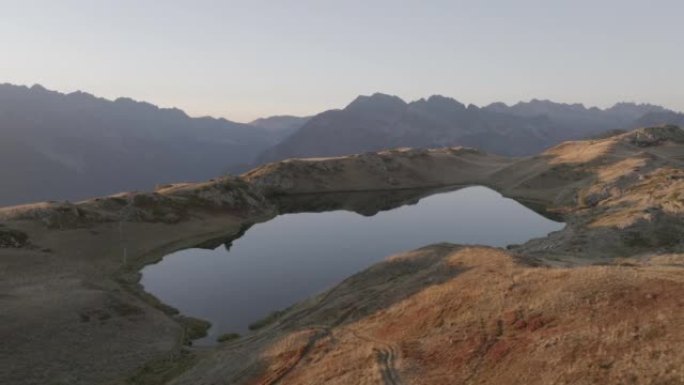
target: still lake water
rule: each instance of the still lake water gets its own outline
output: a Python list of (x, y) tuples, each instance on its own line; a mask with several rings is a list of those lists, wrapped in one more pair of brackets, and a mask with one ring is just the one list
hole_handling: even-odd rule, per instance
[(184, 314), (210, 321), (212, 325), (209, 336), (195, 343), (210, 344), (221, 334), (231, 332), (245, 333), (249, 324), (264, 317), (274, 310), (282, 309), (333, 286), (347, 277), (397, 252), (407, 251), (434, 243), (447, 242), (465, 244), (478, 244), (502, 247), (510, 244), (521, 243), (563, 228), (565, 224), (547, 219), (519, 203), (485, 187), (474, 186), (424, 197), (416, 204), (406, 205), (368, 216), (342, 210), (314, 213), (283, 214), (265, 223), (256, 224), (228, 247), (222, 245), (214, 250), (196, 248), (178, 251), (166, 256), (161, 262), (143, 269), (141, 282), (146, 290), (164, 302), (177, 308)]

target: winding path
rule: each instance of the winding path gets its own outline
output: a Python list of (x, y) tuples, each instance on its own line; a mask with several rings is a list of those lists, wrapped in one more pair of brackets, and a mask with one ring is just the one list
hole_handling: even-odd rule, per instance
[(397, 356), (396, 347), (391, 344), (366, 336), (362, 335), (355, 331), (350, 332), (357, 338), (372, 343), (376, 345), (373, 349), (376, 355), (376, 364), (381, 377), (385, 385), (400, 385), (403, 384), (395, 366), (395, 360)]

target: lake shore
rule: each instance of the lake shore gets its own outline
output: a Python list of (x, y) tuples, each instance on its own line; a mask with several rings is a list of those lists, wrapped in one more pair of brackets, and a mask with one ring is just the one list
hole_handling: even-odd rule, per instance
[[(570, 290), (580, 283), (617, 295), (626, 291), (625, 301), (655, 295), (649, 302), (655, 318), (659, 312), (676, 316), (643, 321), (655, 326), (643, 342), (624, 345), (637, 360), (639, 350), (659, 349), (661, 359), (642, 373), (677, 379), (665, 368), (683, 360), (669, 346), (663, 331), (681, 323), (675, 311), (684, 289), (681, 284), (684, 198), (676, 193), (683, 190), (682, 144), (665, 138), (644, 147), (627, 134), (602, 140), (566, 143), (534, 158), (507, 159), (461, 149), (386, 152), (325, 160), (279, 162), (248, 173), (236, 180), (166, 186), (154, 193), (111, 197), (74, 204), (48, 204), (0, 209), (0, 217), (9, 247), (1, 247), (2, 348), (0, 382), (20, 384), (43, 383), (195, 383), (200, 380), (243, 382), (257, 377), (264, 383), (318, 380), (344, 369), (356, 377), (337, 377), (341, 384), (350, 379), (397, 378), (424, 364), (425, 375), (440, 376), (418, 357), (431, 357), (430, 348), (416, 350), (396, 343), (417, 338), (425, 331), (435, 331), (435, 341), (463, 341), (481, 356), (464, 357), (463, 372), (496, 384), (498, 371), (488, 369), (487, 354), (509, 359), (513, 369), (527, 351), (516, 344), (497, 348), (498, 318), (512, 308), (541, 310), (542, 315), (526, 310), (513, 318), (544, 332), (544, 326), (570, 327), (554, 309), (560, 298), (540, 297), (550, 281)], [(278, 211), (276, 196), (329, 192), (432, 187), (450, 184), (480, 184), (564, 218), (569, 225), (563, 231), (507, 250), (440, 245), (396, 257), (349, 279), (325, 294), (299, 303), (268, 327), (211, 351), (185, 346), (193, 324), (182, 319), (138, 289), (139, 269), (171, 251), (235, 234), (248, 224), (272, 218)], [(415, 333), (410, 336), (390, 332), (397, 311), (413, 314), (426, 306), (439, 308), (452, 290), (467, 288), (473, 297), (506, 292), (502, 277), (495, 286), (487, 286), (488, 279), (512, 272), (521, 279), (509, 305), (486, 310), (470, 301), (472, 320), (453, 320), (434, 314), (434, 319), (408, 318), (401, 324)], [(577, 308), (587, 314), (615, 311), (615, 317), (636, 320), (640, 313), (588, 296), (586, 307)], [(319, 373), (301, 362), (326, 349), (343, 353)], [(603, 365), (627, 373), (626, 362), (599, 362), (596, 366), (567, 376), (601, 372)], [(357, 301), (375, 291), (395, 293), (399, 298), (381, 297), (351, 308), (343, 304)], [(560, 357), (574, 347), (566, 341), (581, 334), (555, 334), (562, 349), (556, 353)], [(426, 291), (425, 282), (443, 283), (452, 289), (434, 292)], [(635, 324), (624, 323), (606, 331), (622, 335)], [(610, 352), (625, 341), (617, 337), (604, 347)], [(553, 267), (591, 265), (599, 263), (610, 265), (565, 270)], [(484, 318), (484, 334), (475, 331), (474, 319)], [(585, 334), (590, 341), (601, 341), (602, 333)], [(24, 242), (4, 229), (20, 232), (28, 237)], [(609, 325), (613, 318), (594, 318), (599, 325)], [(463, 281), (467, 269), (478, 272), (471, 280)], [(610, 285), (615, 279), (628, 281), (627, 287)], [(331, 337), (341, 337), (339, 345), (325, 345)], [(352, 352), (348, 349), (362, 341), (364, 348)], [(572, 327), (584, 331), (590, 324), (577, 323)], [(613, 384), (623, 377), (600, 377)], [(453, 265), (456, 269), (448, 275), (441, 267)], [(126, 253), (121, 250), (121, 239), (126, 239)], [(646, 292), (648, 287), (658, 287), (657, 293)], [(441, 333), (450, 322), (457, 326)], [(589, 347), (576, 345), (583, 352)]]

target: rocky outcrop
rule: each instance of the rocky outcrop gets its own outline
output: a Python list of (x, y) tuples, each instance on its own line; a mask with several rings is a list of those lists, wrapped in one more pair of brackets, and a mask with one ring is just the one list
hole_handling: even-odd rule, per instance
[(0, 248), (20, 248), (25, 247), (28, 243), (28, 235), (23, 232), (16, 230), (3, 227), (0, 227)]
[(180, 184), (163, 186), (154, 192), (138, 192), (126, 193), (74, 203), (68, 202), (52, 202), (4, 208), (0, 208), (0, 219), (9, 220), (23, 220), (36, 221), (51, 229), (82, 228), (91, 226), (98, 223), (119, 222), (176, 223), (204, 213), (219, 213), (230, 214), (242, 217), (257, 217), (274, 213), (275, 209), (272, 203), (266, 200), (258, 188), (234, 177), (225, 177), (198, 184)]
[(429, 150), (404, 148), (373, 153), (366, 153), (340, 157), (324, 158), (292, 159), (265, 165), (242, 175), (244, 180), (262, 189), (267, 195), (336, 192), (390, 190), (413, 188), (439, 187), (457, 184), (465, 184), (488, 183), (488, 177), (497, 170), (512, 163), (511, 159), (491, 155), (469, 148), (455, 147)]
[(684, 130), (677, 126), (673, 125), (666, 125), (664, 126), (641, 128), (626, 134), (622, 138), (637, 146), (642, 147), (654, 146), (669, 141), (679, 143), (684, 143)]

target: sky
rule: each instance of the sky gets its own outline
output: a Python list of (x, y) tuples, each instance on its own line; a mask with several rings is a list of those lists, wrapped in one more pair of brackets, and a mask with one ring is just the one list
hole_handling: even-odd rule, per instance
[(535, 98), (605, 107), (620, 101), (650, 102), (682, 111), (684, 107), (684, 0), (571, 0), (402, 1), (398, 0), (271, 0), (218, 1), (200, 0), (0, 0), (0, 82), (28, 85), (38, 83), (50, 89), (68, 92), (80, 90), (109, 98), (125, 96), (167, 107), (179, 107), (193, 116), (209, 115), (241, 121), (277, 114), (307, 115), (345, 106), (358, 95), (382, 92), (413, 100), (435, 94), (447, 95), (467, 104), (485, 105), (497, 101), (509, 103)]

